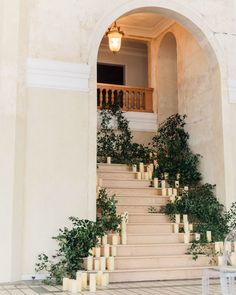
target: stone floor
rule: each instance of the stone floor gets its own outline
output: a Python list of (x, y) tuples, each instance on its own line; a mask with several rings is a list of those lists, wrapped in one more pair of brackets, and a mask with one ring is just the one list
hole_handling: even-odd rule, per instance
[[(98, 289), (96, 293), (98, 295), (122, 295), (120, 294), (129, 295), (148, 295), (152, 294), (159, 295), (192, 295), (202, 294), (201, 284), (201, 280), (187, 280), (183, 281), (179, 280), (177, 281), (157, 281), (147, 282), (125, 283), (116, 283), (110, 284), (108, 288), (104, 289)], [(30, 281), (28, 282), (19, 282), (8, 284), (0, 284), (0, 295), (38, 295), (36, 294), (45, 295), (65, 295), (68, 293), (62, 292), (61, 286), (49, 286), (43, 285), (38, 281)], [(216, 280), (211, 280), (210, 290), (210, 294), (215, 295), (221, 295), (220, 289), (219, 282)], [(88, 291), (83, 291), (82, 293), (78, 293), (84, 295), (95, 294)]]

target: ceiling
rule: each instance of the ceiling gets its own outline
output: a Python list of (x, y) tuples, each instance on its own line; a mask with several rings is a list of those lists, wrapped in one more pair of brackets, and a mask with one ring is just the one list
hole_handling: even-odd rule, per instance
[(136, 13), (120, 17), (117, 21), (117, 25), (121, 27), (121, 30), (125, 32), (125, 37), (139, 39), (139, 38), (144, 39), (151, 39), (156, 37), (164, 31), (174, 23), (174, 21), (163, 16), (159, 14), (153, 13), (144, 12), (142, 13)]

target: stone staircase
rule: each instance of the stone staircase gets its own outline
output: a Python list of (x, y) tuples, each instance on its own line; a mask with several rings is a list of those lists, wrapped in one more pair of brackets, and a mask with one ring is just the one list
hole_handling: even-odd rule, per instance
[(127, 225), (127, 245), (117, 245), (117, 256), (115, 259), (115, 271), (110, 273), (110, 282), (117, 282), (138, 281), (155, 280), (186, 279), (200, 278), (204, 269), (209, 266), (209, 258), (201, 255), (195, 262), (190, 255), (185, 254), (190, 244), (184, 244), (184, 233), (173, 234), (173, 225), (167, 216), (161, 213), (148, 213), (148, 207), (153, 206), (159, 208), (168, 202), (169, 197), (161, 196), (161, 189), (155, 189), (150, 187), (150, 181), (144, 180), (135, 180), (136, 173), (132, 172), (127, 165), (117, 164), (98, 164), (98, 176), (102, 178), (102, 186), (108, 189), (109, 194), (116, 194), (116, 199), (118, 200), (117, 209), (119, 213), (126, 211), (129, 213), (129, 221)]

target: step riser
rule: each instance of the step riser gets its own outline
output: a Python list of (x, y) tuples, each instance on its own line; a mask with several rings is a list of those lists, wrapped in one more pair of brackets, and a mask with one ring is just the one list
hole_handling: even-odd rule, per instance
[(113, 180), (132, 180), (136, 179), (136, 175), (135, 173), (125, 172), (121, 173), (109, 172), (101, 172), (97, 174), (100, 175), (98, 176), (104, 180), (108, 180), (106, 179)]
[(168, 216), (162, 215), (156, 215), (149, 214), (151, 215), (145, 215), (141, 216), (137, 215), (130, 215), (129, 218), (129, 222), (134, 223), (166, 223), (170, 222), (170, 220)]
[(184, 239), (184, 238), (183, 234), (173, 234), (169, 235), (128, 235), (127, 238), (127, 244), (133, 245), (144, 244), (151, 244), (155, 243), (159, 244), (166, 243), (183, 243)]
[(116, 272), (110, 273), (110, 282), (129, 282), (142, 281), (167, 280), (188, 279), (193, 279), (202, 278), (203, 273), (203, 269), (192, 269), (190, 270), (186, 269), (182, 270), (176, 269), (177, 270), (173, 269), (174, 270), (168, 270), (144, 271), (134, 272), (130, 271), (124, 272)]
[(204, 266), (208, 266), (209, 264), (209, 258), (207, 257), (199, 257), (196, 261), (192, 259), (192, 255), (184, 255), (186, 256), (176, 257), (163, 257), (131, 258), (122, 258), (116, 257), (115, 262), (115, 268), (116, 270), (129, 269), (152, 269), (159, 268), (180, 267), (189, 267)]
[(155, 235), (159, 233), (173, 233), (173, 225), (171, 224), (160, 224), (156, 223), (158, 224), (152, 225), (146, 224), (148, 225), (142, 224), (143, 225), (129, 224), (127, 226), (127, 233), (130, 234), (153, 234)]
[(102, 164), (98, 164), (98, 173), (101, 172), (117, 172), (115, 171), (124, 172), (131, 171), (131, 168), (129, 166), (125, 165), (114, 165)]
[(167, 255), (182, 255), (186, 253), (189, 246), (183, 244), (175, 245), (177, 244), (169, 245), (160, 245), (156, 244), (153, 246), (136, 246), (130, 245), (132, 246), (126, 245), (118, 246), (117, 249), (117, 256), (123, 257), (142, 256), (146, 256)]
[(118, 205), (143, 205), (150, 206), (163, 205), (167, 204), (168, 201), (167, 198), (163, 197), (156, 196), (154, 197), (144, 197), (146, 196), (139, 197), (131, 196), (133, 197), (126, 196), (120, 197), (122, 196), (117, 197), (116, 195), (116, 200), (118, 200)]
[(103, 179), (102, 184), (103, 187), (106, 188), (110, 189), (115, 188), (125, 188), (132, 189), (130, 188), (137, 189), (141, 189), (148, 188), (150, 185), (150, 181), (148, 180), (139, 180), (141, 181), (135, 180), (117, 180)]
[[(128, 211), (130, 213), (146, 213), (147, 215), (148, 211), (148, 208), (151, 206), (131, 206), (125, 205), (123, 206), (117, 205), (117, 212), (120, 213), (125, 212), (123, 211)], [(161, 206), (154, 206), (156, 207), (158, 212), (160, 212)]]
[(158, 193), (157, 189), (147, 188), (125, 188), (127, 189), (121, 188), (110, 188), (109, 187), (108, 192), (112, 194), (116, 194), (118, 196), (128, 196), (132, 197), (133, 196), (142, 196), (151, 197), (155, 196), (157, 197), (161, 195)]

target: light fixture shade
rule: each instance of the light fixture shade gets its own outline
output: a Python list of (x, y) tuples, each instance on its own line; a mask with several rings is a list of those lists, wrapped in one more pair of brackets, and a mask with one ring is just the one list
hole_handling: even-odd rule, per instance
[(125, 33), (121, 32), (119, 26), (118, 28), (115, 21), (114, 27), (113, 25), (111, 28), (110, 27), (106, 33), (107, 36), (109, 40), (109, 49), (114, 53), (118, 52), (120, 50), (121, 46), (121, 41), (124, 34)]

